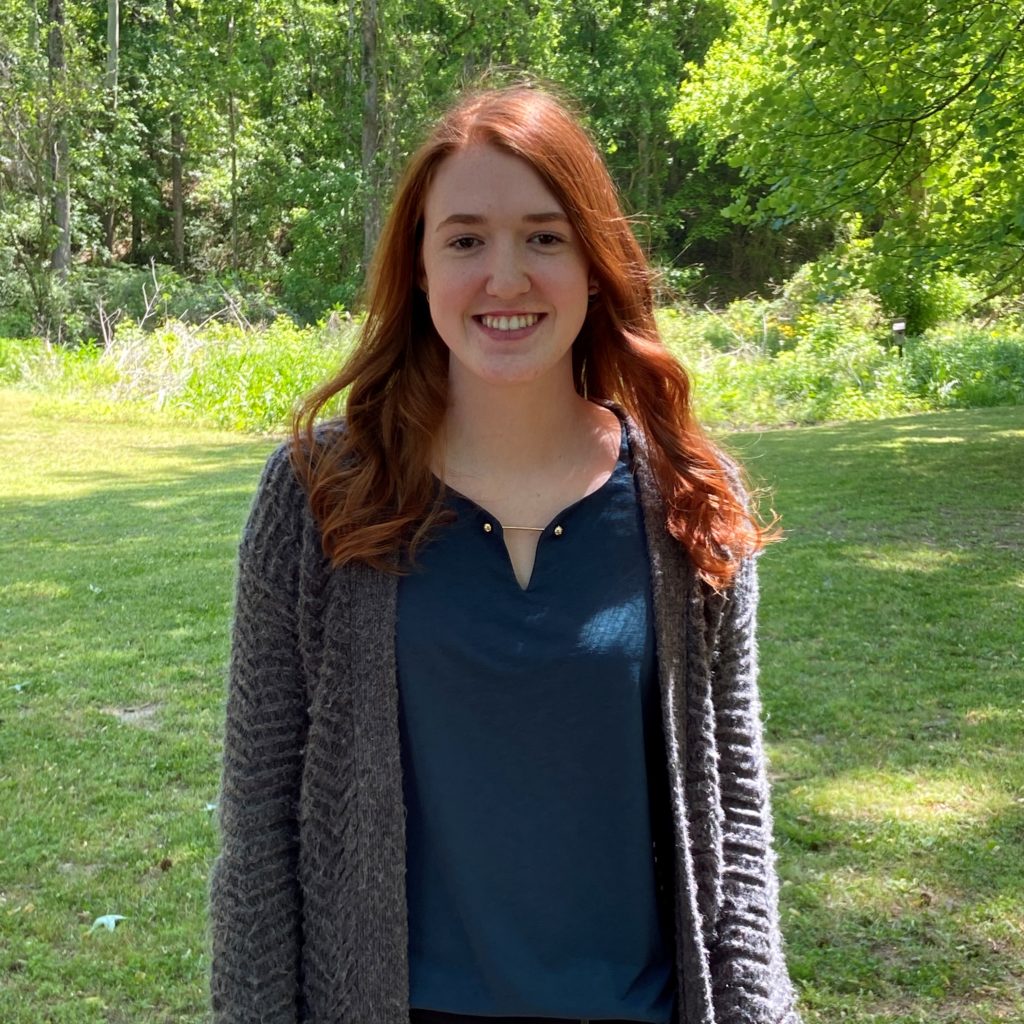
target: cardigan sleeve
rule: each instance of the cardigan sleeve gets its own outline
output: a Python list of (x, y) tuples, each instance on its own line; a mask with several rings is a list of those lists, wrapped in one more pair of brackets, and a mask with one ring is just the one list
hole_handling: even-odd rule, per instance
[(721, 790), (722, 844), (721, 901), (711, 950), (712, 986), (717, 1021), (733, 1024), (799, 1024), (794, 994), (785, 963), (779, 921), (777, 880), (772, 849), (772, 824), (757, 679), (756, 615), (758, 588), (755, 558), (743, 562), (722, 610), (712, 669), (712, 693)]
[(298, 638), (299, 569), (305, 501), (283, 446), (272, 455), (263, 474), (240, 544), (232, 635), (219, 814), (222, 847), (211, 877), (210, 912), (212, 939), (211, 998), (214, 1024), (296, 1024), (300, 1014), (301, 905), (297, 875), (298, 838), (297, 811), (307, 719), (304, 680)]

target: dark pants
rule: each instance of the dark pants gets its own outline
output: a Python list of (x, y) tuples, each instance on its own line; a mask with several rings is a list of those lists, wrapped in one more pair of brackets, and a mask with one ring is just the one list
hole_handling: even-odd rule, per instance
[[(591, 1024), (590, 1019), (574, 1018), (500, 1017), (464, 1015), (447, 1013), (448, 1012), (417, 1009), (412, 1009), (410, 1015), (410, 1024)], [(620, 1020), (594, 1020), (592, 1024), (636, 1024), (636, 1022)]]

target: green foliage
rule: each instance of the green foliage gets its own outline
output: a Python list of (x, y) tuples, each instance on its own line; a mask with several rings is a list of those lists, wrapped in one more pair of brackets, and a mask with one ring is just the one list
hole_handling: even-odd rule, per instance
[[(460, 88), (491, 70), (492, 80), (530, 75), (554, 81), (579, 98), (628, 202), (641, 216), (640, 233), (669, 264), (683, 248), (679, 220), (706, 206), (701, 188), (682, 188), (694, 146), (672, 138), (666, 125), (685, 60), (700, 57), (723, 19), (723, 0), (703, 0), (698, 4), (575, 4), (498, 0), (466, 9), (447, 3), (389, 0), (376, 5), (378, 103), (376, 153), (363, 154), (364, 91), (361, 6), (340, 7), (325, 0), (211, 0), (203, 4), (142, 0), (122, 20), (117, 106), (105, 84), (106, 27), (103, 7), (65, 4), (69, 84), (59, 96), (48, 90), (44, 30), (39, 5), (13, 0), (0, 28), (0, 106), (13, 112), (0, 123), (0, 167), (32, 228), (21, 235), (17, 310), (0, 319), (7, 333), (42, 332), (56, 341), (94, 334), (95, 304), (64, 297), (46, 279), (29, 294), (27, 276), (46, 278), (52, 249), (47, 124), (68, 124), (75, 266), (95, 267), (115, 263), (170, 265), (195, 281), (257, 280), (275, 305), (310, 323), (332, 308), (354, 305), (366, 270), (363, 211), (371, 201), (384, 207), (400, 167), (430, 121)], [(184, 254), (177, 254), (172, 230), (174, 157), (181, 157)], [(4, 274), (2, 254), (14, 237), (0, 225), (0, 279)], [(139, 320), (138, 302), (127, 301), (123, 313)]]
[(299, 329), (289, 319), (277, 319), (266, 331), (254, 335), (223, 325), (202, 331), (200, 345), (190, 352), (180, 388), (168, 399), (171, 406), (217, 426), (240, 430), (272, 431), (287, 423), (296, 401), (338, 368), (343, 354), (340, 335), (326, 327), (322, 332)]
[(45, 288), (35, 302), (23, 293), (14, 300), (6, 313), (0, 312), (0, 326), (7, 324), (6, 334), (27, 336), (35, 329), (46, 334), (45, 325), (59, 315), (62, 325), (61, 341), (72, 346), (91, 341), (101, 341), (110, 335), (118, 322), (123, 321), (150, 325), (169, 318), (196, 325), (213, 319), (255, 324), (270, 322), (280, 314), (268, 296), (256, 287), (240, 287), (228, 278), (190, 279), (168, 267), (154, 265), (147, 267), (86, 265), (75, 268), (63, 284), (50, 275), (41, 280)]
[(803, 266), (786, 285), (784, 293), (800, 302), (830, 302), (864, 289), (879, 299), (882, 313), (889, 319), (898, 318), (905, 320), (907, 334), (914, 337), (939, 324), (959, 318), (979, 301), (980, 293), (974, 282), (955, 273), (911, 262), (904, 263), (894, 257), (879, 253), (870, 239), (860, 236), (860, 217), (853, 217), (844, 226), (843, 237), (830, 252), (813, 263)]
[(11, 338), (0, 335), (0, 386), (8, 386), (37, 381), (39, 376), (37, 366), (45, 356), (46, 349), (45, 344), (37, 339)]
[(910, 387), (930, 408), (966, 408), (1024, 404), (1024, 329), (998, 325), (985, 331), (970, 325), (950, 324), (927, 332), (907, 345), (905, 373)]
[[(827, 303), (799, 303), (800, 288), (772, 300), (735, 301), (722, 311), (670, 308), (659, 311), (660, 327), (668, 345), (693, 374), (700, 414), (706, 422), (731, 425), (776, 424), (874, 418), (927, 409), (1024, 403), (1024, 326), (1009, 318), (984, 327), (954, 322), (907, 339), (902, 359), (891, 341), (890, 325), (877, 300), (865, 292)], [(355, 337), (358, 323), (334, 313), (317, 327), (300, 328), (284, 316), (259, 329), (219, 320), (197, 325), (169, 319), (151, 331), (122, 320), (106, 348), (89, 343), (70, 349), (34, 341), (0, 339), (0, 380), (103, 406), (115, 417), (132, 407), (240, 431), (273, 431), (285, 428), (295, 402), (338, 368)]]
[(327, 309), (353, 307), (356, 303), (361, 256), (354, 242), (355, 230), (351, 224), (345, 226), (344, 217), (352, 212), (340, 194), (322, 195), (312, 209), (299, 208), (289, 212), (288, 240), (291, 248), (280, 272), (280, 302), (304, 322), (316, 321)]
[(722, 154), (741, 176), (728, 214), (742, 221), (758, 221), (782, 232), (803, 219), (859, 213), (871, 227), (871, 247), (888, 262), (888, 281), (911, 274), (925, 292), (936, 271), (952, 271), (981, 280), (989, 291), (1018, 287), (1024, 282), (1020, 251), (1024, 236), (1024, 178), (1017, 150), (1024, 117), (1019, 101), (1019, 81), (1024, 69), (1020, 12), (1012, 5), (966, 5), (950, 0), (923, 5), (914, 0), (873, 0), (853, 6), (839, 0), (801, 0), (780, 5), (764, 0), (733, 0), (733, 25), (709, 50), (702, 65), (691, 65), (674, 115), (677, 133), (696, 132), (703, 141), (707, 161)]
[(890, 261), (880, 260), (867, 284), (879, 297), (889, 318), (902, 317), (905, 321), (907, 334), (918, 335), (941, 324), (962, 316), (979, 299), (979, 292), (970, 280), (950, 271), (928, 271), (913, 265), (906, 267), (902, 276)]
[[(0, 330), (72, 343), (104, 333), (98, 310), (142, 321), (140, 266), (174, 267), (161, 286), (173, 294), (153, 315), (200, 321), (226, 307), (241, 320), (267, 320), (284, 310), (305, 324), (359, 301), (366, 268), (364, 213), (369, 204), (385, 208), (397, 172), (433, 117), (466, 83), (538, 77), (578, 98), (643, 241), (666, 271), (661, 302), (771, 294), (804, 262), (821, 263), (823, 297), (833, 299), (865, 287), (919, 332), (958, 314), (983, 296), (1024, 283), (1024, 179), (1016, 152), (1023, 121), (1016, 100), (1022, 67), (1019, 25), (1011, 4), (969, 8), (948, 0), (923, 7), (914, 0), (773, 4), (768, 0), (700, 0), (645, 3), (492, 0), (472, 6), (392, 0), (377, 4), (377, 137), (373, 151), (362, 152), (365, 90), (360, 6), (316, 0), (141, 0), (122, 18), (117, 103), (107, 84), (104, 6), (64, 3), (66, 70), (51, 83), (46, 54), (46, 11), (35, 2), (11, 0), (0, 17)], [(72, 273), (65, 283), (49, 269), (56, 241), (51, 204), (58, 187), (50, 161), (58, 129), (67, 140), (71, 206)], [(174, 232), (176, 196), (180, 201), (182, 252)], [(860, 222), (854, 255), (844, 223)]]
[(171, 319), (150, 332), (127, 320), (120, 323), (106, 348), (88, 343), (71, 349), (39, 342), (0, 338), (0, 380), (59, 395), (118, 417), (131, 408), (240, 431), (258, 432), (278, 430), (287, 425), (294, 403), (338, 368), (352, 339), (352, 323), (336, 315), (316, 327), (299, 328), (288, 318), (280, 317), (262, 330), (216, 320), (197, 327)]
[(879, 345), (878, 306), (869, 296), (863, 295), (831, 304), (811, 307), (791, 317), (784, 301), (734, 303), (721, 315), (703, 314), (698, 321), (702, 328), (696, 336), (678, 331), (678, 321), (662, 322), (666, 340), (694, 376), (699, 410), (705, 421), (735, 425), (874, 418), (926, 407), (905, 390), (896, 352)]
[(733, 425), (794, 423), (876, 418), (927, 409), (1021, 403), (1024, 399), (1024, 328), (1009, 320), (982, 328), (965, 323), (947, 325), (907, 339), (902, 358), (891, 342), (890, 324), (878, 301), (865, 291), (826, 303), (806, 303), (806, 294), (813, 286), (806, 277), (776, 300), (735, 302), (721, 312), (662, 310), (658, 317), (666, 342), (693, 374), (701, 417), (708, 421)]

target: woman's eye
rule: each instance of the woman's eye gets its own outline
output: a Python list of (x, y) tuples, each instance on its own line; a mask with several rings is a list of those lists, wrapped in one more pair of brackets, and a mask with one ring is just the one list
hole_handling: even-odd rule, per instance
[(451, 248), (464, 251), (474, 248), (479, 244), (479, 240), (471, 236), (460, 236), (453, 239), (448, 243)]
[(556, 245), (562, 242), (562, 238), (556, 234), (546, 232), (533, 235), (533, 240), (544, 246)]

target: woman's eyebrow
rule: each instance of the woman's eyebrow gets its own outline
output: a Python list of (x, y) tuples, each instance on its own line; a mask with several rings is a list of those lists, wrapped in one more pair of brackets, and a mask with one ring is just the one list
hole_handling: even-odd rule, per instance
[(548, 223), (558, 221), (568, 223), (568, 217), (561, 211), (543, 212), (542, 213), (528, 214), (523, 217), (524, 221), (531, 223)]
[[(469, 213), (453, 213), (440, 222), (435, 230), (440, 230), (445, 227), (453, 224), (474, 225), (484, 224), (488, 220), (485, 216)], [(567, 217), (562, 211), (551, 211), (526, 214), (522, 218), (524, 222), (535, 224), (543, 224), (555, 222), (569, 223)]]

